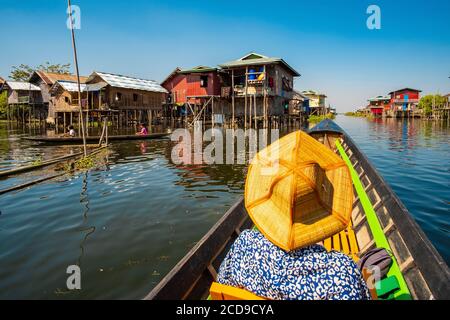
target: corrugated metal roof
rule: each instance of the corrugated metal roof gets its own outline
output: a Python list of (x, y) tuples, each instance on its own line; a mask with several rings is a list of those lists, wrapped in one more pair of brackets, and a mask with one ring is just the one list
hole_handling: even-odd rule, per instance
[(6, 84), (9, 88), (13, 90), (30, 91), (41, 91), (40, 87), (37, 86), (28, 82), (9, 81), (7, 81)]
[(389, 100), (392, 98), (389, 96), (379, 96), (372, 98), (367, 101), (380, 101), (385, 100)]
[(251, 65), (255, 65), (274, 64), (278, 63), (282, 64), (294, 74), (294, 76), (300, 76), (300, 74), (282, 59), (274, 57), (269, 57), (255, 53), (251, 53), (237, 60), (232, 61), (219, 65), (222, 68), (230, 68)]
[(91, 92), (98, 91), (103, 88), (107, 86), (108, 84), (104, 82), (98, 82), (100, 83), (88, 84), (86, 85), (87, 89), (87, 91)]
[(90, 77), (88, 81), (94, 76), (92, 75), (97, 75), (101, 78), (108, 84), (113, 87), (138, 90), (154, 92), (168, 93), (168, 91), (155, 81), (151, 80), (140, 79), (131, 77), (113, 74), (100, 72), (94, 72)]
[[(55, 87), (58, 85), (62, 87), (65, 91), (72, 92), (77, 92), (78, 90), (78, 86), (77, 82), (67, 81), (58, 81), (55, 83)], [(81, 83), (80, 86), (82, 92), (85, 91), (86, 91), (86, 84)]]
[[(60, 87), (62, 87), (64, 91), (73, 92), (78, 92), (78, 86), (77, 82), (69, 81), (57, 81), (52, 87), (51, 91), (54, 92)], [(80, 83), (80, 88), (82, 92), (91, 92), (98, 91), (106, 86), (107, 84), (103, 82), (99, 82), (101, 83), (90, 84)]]

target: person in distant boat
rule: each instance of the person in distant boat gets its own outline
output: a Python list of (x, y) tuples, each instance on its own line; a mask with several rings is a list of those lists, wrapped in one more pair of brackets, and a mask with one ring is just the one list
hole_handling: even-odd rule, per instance
[(74, 137), (76, 136), (76, 132), (73, 125), (70, 125), (68, 128), (69, 131), (68, 134), (69, 137)]
[(141, 130), (137, 133), (135, 134), (138, 135), (143, 136), (147, 136), (148, 134), (148, 130), (145, 125), (144, 123), (141, 123), (139, 127), (140, 129)]
[(346, 229), (350, 222), (354, 196), (350, 174), (342, 159), (311, 137), (302, 132), (296, 132), (281, 139), (258, 154), (249, 169), (245, 189), (245, 208), (257, 228), (243, 231), (234, 243), (220, 267), (217, 282), (221, 284), (246, 290), (262, 298), (277, 300), (370, 300), (371, 296), (367, 286), (357, 265), (349, 255), (335, 251), (328, 251), (319, 243)]

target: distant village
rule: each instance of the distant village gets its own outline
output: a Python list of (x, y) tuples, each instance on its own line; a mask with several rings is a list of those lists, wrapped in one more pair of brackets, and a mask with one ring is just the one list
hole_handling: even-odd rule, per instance
[[(422, 118), (426, 116), (423, 109), (418, 107), (421, 97), (421, 90), (410, 88), (405, 88), (390, 92), (385, 96), (378, 96), (368, 100), (369, 104), (365, 107), (356, 111), (356, 114), (378, 118)], [(450, 94), (448, 94), (442, 97), (447, 101), (441, 105), (432, 106), (430, 117), (438, 119), (449, 119), (449, 108)]]
[[(157, 123), (191, 125), (198, 121), (231, 126), (258, 127), (267, 127), (274, 122), (294, 122), (301, 123), (311, 116), (323, 116), (337, 112), (326, 104), (327, 95), (311, 90), (299, 91), (294, 89), (294, 78), (301, 77), (299, 73), (281, 58), (268, 57), (257, 53), (250, 53), (236, 60), (220, 64), (216, 67), (200, 66), (189, 69), (176, 68), (160, 83), (150, 80), (140, 79), (128, 76), (96, 71), (88, 76), (80, 77), (81, 100), (82, 110), (88, 125), (100, 121), (102, 117), (108, 117), (113, 124), (119, 128), (139, 123), (146, 123), (150, 125)], [(80, 123), (79, 93), (76, 75), (53, 73), (38, 70), (33, 73), (27, 82), (7, 81), (1, 79), (0, 90), (7, 91), (7, 120), (25, 123), (39, 123), (46, 126), (54, 126), (63, 130), (70, 124)]]
[[(303, 124), (308, 118), (332, 116), (337, 112), (326, 103), (326, 94), (312, 90), (294, 90), (294, 79), (301, 75), (283, 59), (265, 56), (257, 53), (250, 53), (238, 59), (220, 64), (216, 67), (200, 66), (189, 69), (176, 68), (160, 83), (150, 80), (140, 79), (128, 76), (96, 71), (88, 76), (80, 77), (81, 107), (84, 117), (80, 117), (80, 107), (79, 90), (76, 76), (69, 74), (51, 73), (38, 70), (33, 73), (27, 82), (6, 81), (0, 77), (0, 91), (7, 91), (7, 120), (53, 127), (65, 131), (68, 125), (77, 125), (84, 118), (88, 127), (107, 117), (112, 124), (120, 129), (143, 123), (150, 125), (163, 123), (170, 126), (191, 126), (197, 121), (214, 125), (221, 124), (229, 127), (266, 128), (276, 124)], [(357, 114), (378, 117), (422, 117), (421, 111), (418, 107), (421, 90), (405, 88), (391, 92), (386, 96), (380, 96), (370, 99), (368, 106), (358, 110)], [(448, 94), (446, 112), (442, 114), (448, 116)]]

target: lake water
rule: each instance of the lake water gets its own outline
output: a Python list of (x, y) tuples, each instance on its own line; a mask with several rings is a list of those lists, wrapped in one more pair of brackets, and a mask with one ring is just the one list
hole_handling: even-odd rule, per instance
[[(0, 196), (0, 299), (25, 298), (66, 299), (104, 299), (108, 298), (139, 299), (145, 296), (196, 243), (243, 193), (246, 170), (244, 165), (216, 165), (176, 166), (170, 160), (172, 144), (167, 138), (162, 140), (117, 142), (113, 144), (110, 167), (61, 178), (20, 191)], [(369, 120), (360, 118), (338, 117), (337, 121), (354, 139), (398, 195), (447, 262), (450, 261), (449, 225), (450, 201), (450, 128), (440, 123), (393, 120)], [(43, 147), (19, 139), (28, 134), (21, 129), (7, 130), (4, 124), (0, 124), (0, 170), (71, 152), (79, 152), (79, 147)], [(82, 291), (70, 292), (66, 290), (66, 267), (80, 264), (82, 275)], [(0, 181), (0, 190), (46, 173), (40, 172)]]

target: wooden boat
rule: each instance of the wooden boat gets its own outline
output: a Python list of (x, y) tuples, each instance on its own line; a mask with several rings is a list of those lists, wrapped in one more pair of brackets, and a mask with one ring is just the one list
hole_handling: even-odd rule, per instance
[[(82, 137), (25, 137), (24, 140), (52, 144), (82, 144), (83, 142)], [(145, 136), (133, 135), (125, 135), (109, 136), (108, 139), (109, 141), (132, 140), (145, 140), (156, 139), (165, 137), (169, 135), (168, 133), (153, 133)], [(86, 136), (86, 142), (92, 143), (99, 142), (101, 136)]]
[[(352, 227), (338, 235), (326, 240), (322, 244), (328, 249), (339, 250), (357, 258), (374, 247), (388, 247), (394, 258), (394, 263), (388, 275), (391, 281), (394, 277), (398, 284), (386, 299), (448, 299), (450, 295), (449, 283), (450, 275), (448, 266), (420, 228), (400, 200), (349, 136), (331, 120), (325, 120), (310, 131), (310, 135), (330, 148), (342, 157), (348, 163), (352, 176), (356, 198), (353, 206), (352, 219)], [(170, 299), (181, 300), (206, 299), (210, 294), (211, 285), (215, 280), (221, 263), (236, 238), (242, 230), (252, 228), (253, 225), (245, 209), (243, 199), (239, 199), (220, 220), (149, 294), (145, 299), (154, 299), (163, 300)]]

